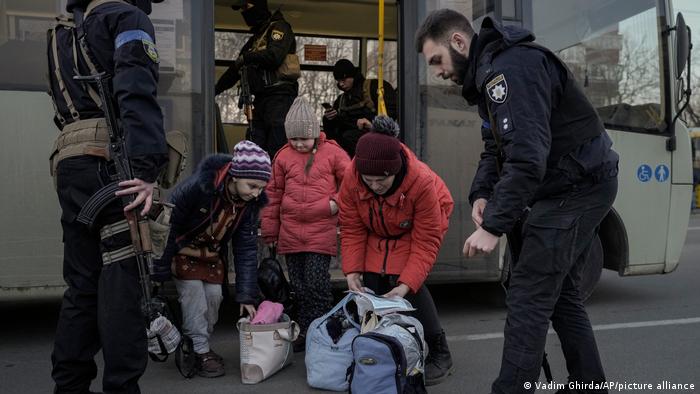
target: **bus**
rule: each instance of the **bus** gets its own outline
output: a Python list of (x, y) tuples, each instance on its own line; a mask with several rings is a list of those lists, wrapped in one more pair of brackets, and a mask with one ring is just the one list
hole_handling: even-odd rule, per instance
[[(503, 280), (509, 268), (506, 241), (494, 253), (467, 260), (462, 255), (463, 242), (474, 229), (467, 196), (482, 148), (479, 114), (461, 98), (459, 88), (430, 74), (422, 57), (414, 49), (414, 32), (429, 11), (445, 7), (456, 9), (474, 21), (477, 31), (485, 15), (535, 32), (537, 42), (555, 51), (570, 66), (601, 115), (620, 155), (619, 192), (614, 208), (601, 224), (582, 287), (584, 294), (589, 295), (604, 268), (618, 272), (620, 276), (671, 273), (677, 266), (688, 226), (692, 192), (691, 143), (687, 127), (679, 117), (687, 87), (685, 59), (689, 51), (687, 28), (678, 28), (673, 4), (665, 0), (432, 0), (385, 1), (385, 78), (397, 88), (402, 139), (447, 182), (455, 201), (455, 209), (430, 282), (495, 282)], [(63, 292), (60, 210), (49, 172), (48, 157), (57, 130), (52, 121), (53, 109), (46, 91), (46, 30), (54, 25), (54, 17), (64, 11), (66, 0), (0, 0), (0, 121), (2, 132), (0, 171), (0, 299), (54, 297)], [(248, 33), (240, 13), (231, 10), (232, 0), (168, 0), (154, 6), (152, 16), (160, 58), (159, 102), (163, 110), (166, 129), (182, 130), (189, 136), (189, 171), (208, 153), (228, 150), (244, 136), (245, 120), (237, 106), (235, 88), (214, 98), (215, 79), (234, 61)], [(330, 102), (338, 93), (331, 69), (336, 60), (347, 57), (369, 77), (377, 77), (377, 0), (269, 0), (270, 9), (279, 7), (294, 29), (303, 70), (299, 90), (322, 114), (321, 102)], [(333, 277), (342, 280), (336, 266)]]

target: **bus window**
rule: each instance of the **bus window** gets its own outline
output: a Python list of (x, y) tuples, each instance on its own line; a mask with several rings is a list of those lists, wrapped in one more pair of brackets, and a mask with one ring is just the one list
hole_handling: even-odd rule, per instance
[[(351, 60), (355, 65), (360, 63), (360, 40), (355, 38), (336, 38), (317, 36), (308, 36), (296, 34), (297, 52), (301, 63), (302, 75), (299, 81), (299, 95), (305, 98), (316, 111), (320, 120), (323, 110), (320, 103), (327, 102), (332, 103), (340, 92), (337, 88), (332, 73), (332, 68), (336, 61), (345, 58)], [(216, 80), (220, 77), (238, 56), (241, 49), (250, 36), (249, 33), (230, 31), (215, 31), (215, 38)], [(232, 88), (220, 94), (215, 100), (220, 107), (222, 123), (242, 124), (247, 122), (242, 111), (238, 107), (238, 88)], [(310, 56), (313, 51), (315, 56)]]
[(46, 72), (46, 31), (55, 25), (55, 16), (63, 11), (60, 0), (50, 1), (2, 0), (0, 4), (0, 59), (4, 60), (0, 62), (0, 90), (46, 91), (47, 87)]
[[(394, 88), (398, 88), (398, 50), (396, 41), (389, 41), (385, 40), (384, 45), (384, 58), (383, 69), (384, 80), (388, 81)], [(378, 53), (378, 40), (367, 40), (367, 49), (366, 53), (367, 59), (367, 67), (366, 78), (378, 78), (378, 63), (377, 59)]]
[(533, 24), (537, 42), (555, 51), (569, 66), (608, 128), (613, 129), (657, 133), (665, 128), (663, 108), (661, 98), (660, 62), (656, 2), (652, 0), (645, 0), (632, 3), (620, 1), (605, 1), (583, 2), (550, 0), (533, 2)]

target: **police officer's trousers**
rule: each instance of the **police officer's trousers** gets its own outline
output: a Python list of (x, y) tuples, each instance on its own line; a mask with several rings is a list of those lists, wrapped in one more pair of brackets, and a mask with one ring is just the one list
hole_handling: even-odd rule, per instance
[[(534, 204), (523, 226), (522, 235), (523, 243), (519, 259), (513, 266), (506, 302), (508, 310), (504, 334), (504, 348), (500, 373), (492, 386), (492, 393), (532, 393), (539, 378), (550, 319), (560, 340), (568, 369), (569, 380), (588, 383), (606, 381), (590, 322), (578, 290), (581, 271), (585, 264), (598, 226), (609, 211), (617, 193), (617, 178), (609, 178), (601, 182), (580, 185), (561, 198), (541, 200)], [(608, 393), (604, 390), (583, 392)]]
[(91, 381), (97, 376), (97, 367), (93, 357), (102, 348), (104, 362), (103, 389), (105, 393), (139, 393), (137, 381), (145, 370), (147, 362), (147, 351), (145, 323), (139, 304), (141, 296), (137, 266), (133, 257), (103, 266), (102, 252), (119, 249), (130, 244), (128, 232), (102, 241), (99, 232), (101, 226), (124, 219), (121, 202), (113, 203), (104, 209), (93, 230), (75, 220), (86, 200), (101, 187), (105, 176), (99, 173), (103, 159), (90, 156), (79, 156), (62, 160), (57, 167), (57, 190), (62, 212), (61, 222), (63, 229), (64, 253), (63, 274), (68, 287), (64, 295), (56, 332), (52, 361), (53, 365), (52, 376), (56, 384), (55, 393), (88, 393)]
[(286, 116), (296, 96), (288, 94), (268, 94), (270, 95), (256, 96), (254, 103), (254, 113), (252, 127), (249, 138), (253, 142), (263, 148), (269, 155), (272, 160), (276, 152), (280, 149), (287, 143), (287, 139), (284, 125)]

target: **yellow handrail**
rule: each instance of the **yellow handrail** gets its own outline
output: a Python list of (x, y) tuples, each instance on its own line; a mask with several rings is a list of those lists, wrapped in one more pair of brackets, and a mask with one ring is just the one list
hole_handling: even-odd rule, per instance
[(378, 38), (379, 44), (377, 62), (378, 60), (378, 89), (377, 93), (378, 101), (378, 115), (382, 115), (386, 116), (387, 114), (386, 106), (384, 101), (383, 76), (384, 47), (384, 13), (385, 9), (384, 4), (384, 0), (379, 0), (379, 20), (378, 27), (379, 31)]

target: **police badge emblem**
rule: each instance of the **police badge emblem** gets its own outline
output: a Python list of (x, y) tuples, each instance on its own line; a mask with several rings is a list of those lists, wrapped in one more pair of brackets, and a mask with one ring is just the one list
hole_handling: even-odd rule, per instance
[(146, 53), (153, 62), (157, 63), (159, 62), (159, 58), (157, 50), (155, 45), (152, 41), (145, 39), (140, 40), (142, 41), (143, 47)]
[(500, 74), (488, 82), (486, 86), (486, 90), (490, 99), (494, 102), (499, 104), (504, 103), (507, 97), (508, 92), (508, 88), (506, 80), (503, 74)]
[(271, 38), (276, 41), (282, 40), (282, 39), (284, 36), (284, 32), (283, 32), (279, 30), (273, 30), (271, 34)]

